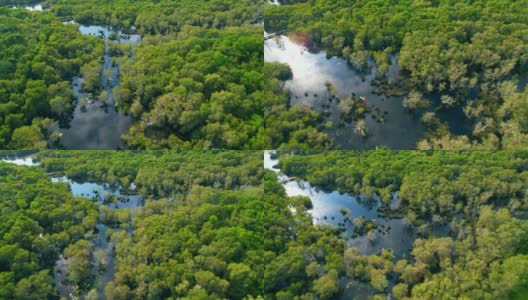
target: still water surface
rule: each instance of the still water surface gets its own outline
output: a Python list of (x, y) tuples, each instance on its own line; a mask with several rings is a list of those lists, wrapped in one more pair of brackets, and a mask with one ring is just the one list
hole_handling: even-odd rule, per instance
[[(416, 238), (416, 233), (413, 227), (404, 223), (403, 219), (391, 219), (385, 218), (379, 215), (377, 210), (380, 205), (380, 199), (367, 199), (360, 195), (341, 194), (337, 191), (327, 192), (320, 190), (312, 185), (308, 182), (304, 181), (287, 180), (286, 176), (280, 173), (279, 169), (273, 168), (278, 162), (278, 160), (271, 159), (270, 152), (266, 150), (264, 160), (264, 165), (266, 169), (272, 170), (279, 174), (279, 178), (288, 196), (306, 196), (310, 198), (312, 203), (313, 208), (308, 211), (311, 214), (314, 224), (325, 223), (338, 227), (344, 227), (346, 230), (342, 235), (349, 246), (358, 248), (362, 254), (368, 255), (377, 253), (383, 249), (391, 248), (396, 259), (405, 258), (409, 258), (411, 248)], [(350, 222), (346, 222), (344, 216), (341, 211), (344, 209), (349, 210), (349, 219), (363, 217), (389, 229), (387, 233), (376, 232), (373, 240), (370, 240), (366, 235), (353, 237), (353, 233), (354, 225)], [(392, 203), (395, 207), (399, 203), (398, 194), (394, 193)]]
[[(373, 61), (369, 62), (369, 72), (359, 73), (345, 60), (337, 57), (328, 57), (325, 51), (310, 52), (304, 45), (294, 42), (288, 36), (280, 35), (273, 38), (269, 38), (264, 41), (264, 57), (266, 62), (278, 62), (290, 65), (294, 78), (285, 82), (285, 87), (290, 93), (290, 101), (292, 105), (302, 103), (323, 114), (327, 120), (334, 123), (333, 128), (327, 130), (337, 147), (343, 149), (373, 149), (379, 146), (386, 146), (392, 149), (415, 149), (418, 141), (425, 137), (426, 129), (420, 120), (423, 112), (412, 112), (403, 107), (402, 103), (405, 97), (379, 95), (374, 93), (377, 88), (372, 81), (380, 75)], [(355, 122), (346, 123), (339, 127), (341, 113), (338, 107), (338, 101), (329, 99), (331, 95), (325, 83), (329, 82), (335, 86), (335, 95), (340, 98), (349, 97), (364, 97), (371, 111), (365, 118), (367, 133), (365, 137), (354, 132)], [(461, 106), (448, 109), (442, 109), (435, 112), (441, 121), (446, 122), (451, 132), (455, 134), (470, 134), (472, 123), (466, 119)], [(390, 67), (385, 75), (388, 79), (397, 82), (399, 78), (400, 68), (397, 63), (398, 55), (392, 55)], [(440, 95), (430, 95), (425, 97), (432, 102), (430, 112), (440, 103)]]
[[(58, 122), (50, 129), (54, 130), (58, 130), (62, 135), (60, 143), (61, 147), (68, 149), (117, 149), (126, 147), (121, 138), (122, 135), (128, 132), (132, 122), (131, 116), (122, 112), (118, 112), (115, 106), (115, 101), (113, 95), (113, 89), (119, 85), (119, 67), (113, 60), (109, 53), (110, 43), (125, 43), (133, 45), (140, 41), (141, 37), (139, 34), (126, 34), (118, 30), (114, 31), (111, 27), (77, 25), (73, 22), (65, 22), (65, 24), (72, 24), (78, 27), (80, 32), (85, 35), (97, 36), (104, 40), (105, 46), (105, 54), (103, 58), (102, 73), (102, 84), (104, 89), (107, 93), (107, 97), (98, 101), (90, 100), (88, 94), (82, 92), (81, 87), (84, 79), (77, 77), (73, 78), (72, 83), (75, 98), (79, 100), (74, 110), (72, 119), (65, 124)], [(110, 40), (112, 33), (116, 33), (117, 39), (113, 41)], [(82, 101), (83, 105), (78, 104)]]
[[(410, 252), (416, 237), (416, 231), (413, 226), (405, 225), (402, 219), (387, 219), (379, 216), (377, 209), (380, 204), (379, 198), (369, 201), (361, 196), (353, 196), (349, 194), (342, 194), (336, 191), (326, 192), (320, 190), (303, 180), (291, 181), (275, 167), (279, 160), (271, 158), (271, 151), (264, 151), (264, 167), (277, 173), (288, 196), (306, 196), (310, 198), (313, 208), (308, 211), (312, 217), (314, 224), (324, 223), (343, 228), (343, 222), (346, 230), (341, 236), (346, 242), (348, 246), (358, 248), (361, 254), (368, 255), (377, 253), (384, 249), (392, 249), (395, 261), (404, 258), (410, 258)], [(349, 218), (363, 217), (391, 229), (384, 233), (376, 232), (374, 239), (370, 239), (366, 236), (353, 236), (354, 225), (350, 222), (344, 222), (343, 209), (349, 209)], [(345, 287), (340, 299), (345, 300), (360, 300), (373, 297), (374, 291), (369, 285), (347, 278), (341, 278), (341, 284)], [(391, 207), (397, 207), (399, 203), (398, 195), (394, 192)], [(395, 285), (395, 280), (391, 279), (389, 285)]]
[[(416, 142), (424, 136), (425, 129), (421, 123), (419, 114), (409, 112), (402, 105), (403, 97), (387, 97), (383, 95), (377, 95), (372, 92), (377, 88), (372, 85), (372, 81), (378, 74), (374, 64), (370, 73), (361, 75), (354, 71), (346, 61), (336, 57), (328, 58), (324, 51), (316, 53), (309, 52), (304, 46), (294, 43), (287, 35), (265, 40), (264, 55), (266, 62), (281, 62), (289, 65), (293, 73), (293, 79), (286, 82), (285, 88), (289, 90), (291, 95), (291, 104), (303, 103), (320, 112), (330, 114), (326, 117), (336, 124), (340, 118), (340, 113), (335, 100), (329, 101), (330, 93), (325, 85), (326, 82), (332, 83), (336, 88), (335, 93), (339, 98), (351, 97), (353, 93), (358, 97), (365, 96), (372, 111), (379, 111), (378, 115), (383, 115), (383, 122), (379, 122), (367, 114), (365, 121), (368, 132), (367, 136), (363, 137), (354, 133), (355, 124), (348, 124), (343, 127), (333, 129), (329, 132), (339, 146), (344, 149), (369, 149), (384, 145), (394, 149), (410, 149), (415, 147)], [(398, 73), (398, 66), (395, 62), (397, 57), (392, 57), (393, 62), (388, 73), (389, 78), (395, 79)]]

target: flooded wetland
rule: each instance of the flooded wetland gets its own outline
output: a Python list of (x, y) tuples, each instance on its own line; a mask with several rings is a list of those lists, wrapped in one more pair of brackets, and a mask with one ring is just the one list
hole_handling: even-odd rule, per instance
[[(325, 129), (338, 149), (358, 149), (365, 150), (383, 146), (396, 150), (403, 149), (415, 149), (418, 141), (425, 137), (427, 131), (421, 119), (425, 112), (434, 110), (418, 111), (411, 111), (404, 107), (403, 102), (407, 93), (397, 96), (385, 96), (376, 84), (376, 80), (381, 76), (372, 60), (368, 61), (368, 67), (366, 71), (359, 71), (352, 66), (350, 62), (338, 57), (328, 57), (325, 51), (310, 50), (301, 42), (296, 42), (287, 36), (268, 34), (264, 42), (264, 57), (266, 62), (278, 62), (286, 64), (290, 67), (293, 75), (292, 79), (286, 81), (284, 87), (289, 92), (291, 105), (300, 104), (306, 105), (324, 116), (324, 122), (332, 121), (331, 128)], [(467, 134), (471, 129), (472, 122), (466, 119), (462, 107), (444, 109), (437, 112), (440, 120), (446, 122), (455, 134)], [(343, 109), (340, 103), (346, 98), (358, 103), (362, 101), (365, 105), (367, 111), (363, 118), (364, 123), (362, 132), (358, 132), (357, 125), (359, 120), (343, 120)], [(400, 69), (397, 63), (398, 55), (393, 55), (390, 60), (391, 64), (384, 76), (385, 80), (397, 82), (400, 76)], [(438, 103), (440, 96), (431, 95), (429, 100), (434, 103)]]
[(73, 77), (72, 87), (76, 103), (71, 119), (64, 122), (59, 121), (51, 127), (51, 130), (59, 130), (61, 137), (59, 147), (67, 149), (120, 149), (127, 148), (121, 138), (123, 134), (127, 133), (132, 123), (132, 117), (126, 112), (118, 112), (112, 91), (120, 84), (119, 76), (120, 70), (119, 66), (112, 57), (110, 51), (111, 44), (123, 43), (133, 45), (137, 44), (141, 39), (140, 34), (126, 34), (119, 30), (114, 30), (110, 27), (80, 25), (70, 22), (64, 22), (70, 26), (78, 26), (80, 32), (84, 35), (96, 36), (102, 39), (105, 45), (104, 55), (102, 59), (101, 83), (104, 97), (96, 99), (91, 95), (83, 92), (83, 77)]

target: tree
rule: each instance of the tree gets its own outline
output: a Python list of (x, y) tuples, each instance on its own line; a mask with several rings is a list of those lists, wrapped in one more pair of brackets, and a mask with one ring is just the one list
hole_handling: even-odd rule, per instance
[(248, 294), (251, 294), (256, 291), (251, 290), (255, 285), (253, 276), (254, 274), (248, 266), (244, 264), (235, 263), (231, 263), (228, 267), (229, 275), (230, 289), (229, 294), (234, 298), (242, 298)]
[(60, 116), (61, 116), (72, 110), (72, 107), (71, 100), (60, 96), (56, 96), (50, 100), (50, 104), (52, 112)]
[(367, 129), (365, 120), (359, 120), (358, 122), (357, 120), (354, 130), (355, 133), (361, 136), (366, 136), (367, 134)]
[(52, 279), (49, 275), (47, 270), (43, 270), (26, 278), (21, 279), (16, 285), (15, 294), (16, 298), (23, 299), (44, 299), (52, 297), (55, 295), (55, 290), (52, 284)]
[(340, 289), (337, 283), (337, 279), (338, 275), (333, 269), (329, 273), (322, 276), (314, 282), (314, 291), (318, 294), (321, 299), (330, 299), (338, 293)]
[(91, 267), (91, 259), (92, 255), (91, 252), (92, 244), (85, 240), (80, 240), (73, 244), (67, 247), (64, 252), (64, 256), (68, 259), (67, 278), (69, 281), (75, 285), (78, 285), (82, 289), (91, 286), (93, 278)]
[(388, 280), (387, 280), (383, 271), (378, 269), (370, 269), (369, 272), (370, 282), (373, 287), (378, 291), (384, 291), (388, 286)]
[(404, 299), (408, 294), (408, 285), (403, 283), (399, 283), (392, 288), (392, 295), (393, 295), (395, 299)]
[(452, 107), (456, 104), (456, 100), (452, 97), (448, 95), (442, 95), (441, 98), (441, 102), (444, 106), (448, 108)]
[(18, 149), (44, 149), (47, 147), (47, 143), (44, 138), (44, 136), (39, 128), (35, 126), (23, 126), (15, 129), (11, 138), (12, 142), (11, 147)]
[(426, 108), (430, 105), (429, 101), (422, 98), (424, 96), (419, 92), (414, 90), (412, 91), (411, 91), (409, 95), (404, 99), (403, 104), (404, 107), (409, 109), (410, 110), (414, 110)]
[(83, 79), (82, 85), (82, 89), (93, 94), (94, 94), (102, 88), (102, 84), (101, 77), (102, 68), (99, 62), (95, 61), (91, 61), (81, 67), (80, 72)]

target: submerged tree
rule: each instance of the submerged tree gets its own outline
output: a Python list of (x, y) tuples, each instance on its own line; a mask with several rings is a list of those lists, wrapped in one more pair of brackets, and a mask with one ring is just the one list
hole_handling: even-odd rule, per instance
[(423, 99), (423, 95), (419, 92), (415, 90), (414, 90), (409, 93), (409, 94), (403, 101), (403, 106), (408, 109), (410, 110), (414, 110), (426, 108), (430, 105), (429, 101), (425, 99)]

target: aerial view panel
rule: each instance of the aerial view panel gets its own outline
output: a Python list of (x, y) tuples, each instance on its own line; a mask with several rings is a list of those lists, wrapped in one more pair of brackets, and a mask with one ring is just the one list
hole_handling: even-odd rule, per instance
[(262, 294), (263, 266), (275, 256), (263, 249), (264, 236), (273, 236), (268, 226), (275, 218), (270, 210), (264, 210), (262, 181), (263, 177), (262, 151), (171, 151), (167, 152), (133, 151), (48, 151), (35, 153), (0, 153), (0, 299), (250, 299), (255, 299)]
[(0, 0), (0, 122), (0, 149), (214, 149), (261, 149), (263, 141), (263, 116), (262, 73), (263, 55), (262, 42), (263, 4), (260, 0), (180, 1), (156, 1), (96, 0), (80, 1), (52, 0), (46, 1)]
[(265, 122), (268, 149), (304, 149), (325, 148), (348, 149), (372, 149), (383, 146), (393, 149), (528, 149), (528, 18), (528, 1), (487, 0), (463, 1), (283, 0), (267, 3), (264, 12), (264, 24), (265, 91), (266, 95)]
[[(289, 224), (290, 239), (283, 241), (282, 254), (271, 262), (264, 272), (264, 287), (266, 294), (274, 294), (277, 299), (379, 299), (528, 299), (528, 153), (503, 151), (389, 151), (384, 149), (371, 151), (265, 152), (265, 199), (272, 199), (283, 216), (279, 223)], [(272, 271), (280, 268), (285, 271), (278, 274)]]

